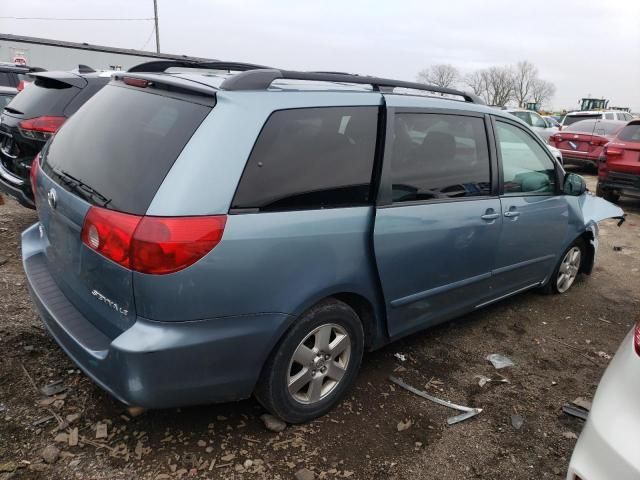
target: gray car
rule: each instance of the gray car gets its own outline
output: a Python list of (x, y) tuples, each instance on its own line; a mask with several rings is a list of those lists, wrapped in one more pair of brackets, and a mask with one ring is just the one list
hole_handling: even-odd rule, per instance
[[(512, 115), (486, 107), (472, 94), (405, 82), (346, 74), (287, 71), (235, 64), (197, 64), (197, 72), (165, 73), (171, 62), (158, 62), (156, 73), (122, 72), (76, 112), (44, 148), (32, 171), (39, 221), (22, 234), (23, 263), (35, 303), (51, 335), (88, 376), (126, 405), (154, 408), (237, 400), (254, 394), (269, 411), (290, 422), (304, 422), (330, 411), (354, 382), (364, 352), (531, 288), (564, 294), (580, 273), (591, 272), (597, 245), (597, 222), (608, 217), (623, 217), (622, 209), (587, 193), (582, 177), (564, 172), (539, 137)], [(443, 93), (452, 98), (409, 94), (418, 90)], [(201, 72), (202, 68), (233, 70), (237, 73)]]

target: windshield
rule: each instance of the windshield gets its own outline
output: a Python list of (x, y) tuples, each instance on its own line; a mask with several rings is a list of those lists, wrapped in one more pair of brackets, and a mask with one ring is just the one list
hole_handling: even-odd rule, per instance
[(600, 114), (584, 114), (580, 115), (566, 115), (564, 121), (563, 125), (566, 126), (587, 119), (597, 119), (602, 117), (602, 115)]
[(44, 170), (63, 186), (93, 204), (120, 211), (136, 214), (144, 214), (161, 183), (185, 145), (209, 111), (209, 107), (132, 88), (110, 85), (101, 90), (73, 115), (55, 136), (45, 153)]

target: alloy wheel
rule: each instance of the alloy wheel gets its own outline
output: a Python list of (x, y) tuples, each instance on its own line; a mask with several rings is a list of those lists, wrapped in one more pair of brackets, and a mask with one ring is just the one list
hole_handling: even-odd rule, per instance
[(581, 249), (577, 246), (573, 246), (565, 255), (560, 265), (556, 282), (557, 289), (559, 293), (563, 293), (567, 291), (574, 282), (578, 274), (581, 262)]
[(320, 401), (327, 397), (337, 386), (345, 375), (349, 362), (351, 351), (351, 340), (346, 330), (337, 324), (325, 324), (316, 328), (303, 339), (295, 350), (289, 365), (287, 383), (289, 393), (293, 399), (302, 404), (312, 404)]

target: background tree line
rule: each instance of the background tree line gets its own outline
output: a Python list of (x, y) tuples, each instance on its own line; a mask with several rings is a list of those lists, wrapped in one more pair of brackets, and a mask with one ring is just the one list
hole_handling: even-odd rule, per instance
[(458, 69), (449, 64), (439, 64), (433, 65), (419, 72), (417, 76), (419, 82), (435, 85), (441, 87), (454, 88), (460, 86), (467, 88), (480, 97), (489, 105), (505, 106), (512, 101), (522, 108), (527, 102), (536, 102), (540, 108), (552, 98), (556, 90), (554, 84), (539, 77), (537, 67), (528, 61), (521, 61), (514, 65), (496, 66), (478, 70), (463, 75)]

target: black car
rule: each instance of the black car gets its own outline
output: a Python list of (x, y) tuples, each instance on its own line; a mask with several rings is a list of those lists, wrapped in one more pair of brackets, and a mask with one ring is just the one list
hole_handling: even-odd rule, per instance
[(46, 142), (71, 115), (91, 97), (107, 84), (111, 77), (111, 72), (96, 72), (89, 68), (85, 67), (73, 72), (41, 72), (28, 74), (34, 81), (16, 96), (4, 109), (0, 118), (0, 190), (15, 198), (24, 206), (34, 209), (33, 196), (30, 183), (30, 170), (33, 159)]
[(0, 86), (0, 110), (7, 106), (19, 91), (14, 87)]

